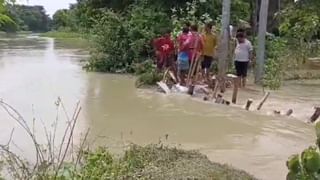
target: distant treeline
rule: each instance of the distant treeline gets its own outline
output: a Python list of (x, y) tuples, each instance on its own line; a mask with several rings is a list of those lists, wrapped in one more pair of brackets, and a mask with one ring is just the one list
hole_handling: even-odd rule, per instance
[(6, 6), (7, 16), (8, 16), (15, 22), (15, 26), (2, 26), (0, 30), (10, 32), (22, 31), (43, 32), (49, 31), (51, 28), (52, 22), (51, 18), (47, 15), (45, 10), (43, 6), (32, 6), (11, 4), (7, 4)]

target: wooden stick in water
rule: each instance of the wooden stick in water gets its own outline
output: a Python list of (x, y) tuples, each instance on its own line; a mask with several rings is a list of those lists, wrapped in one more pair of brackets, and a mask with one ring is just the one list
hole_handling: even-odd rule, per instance
[(173, 72), (169, 70), (169, 72), (168, 72), (170, 76), (174, 82), (174, 83), (178, 83), (178, 81)]
[(189, 84), (188, 91), (187, 93), (192, 96), (194, 94), (194, 90), (195, 86), (191, 84), (190, 86)]
[(270, 95), (270, 92), (267, 92), (259, 104), (257, 108), (257, 110), (261, 110), (262, 107)]
[(194, 66), (195, 61), (191, 60), (191, 62), (188, 73), (187, 82), (189, 82), (191, 77), (191, 73)]
[(219, 93), (216, 99), (215, 103), (220, 104), (223, 102), (223, 96), (220, 94)]
[(219, 82), (220, 81), (216, 80), (215, 87), (213, 92), (213, 96), (211, 97), (216, 98), (217, 98), (217, 94), (219, 87)]
[(252, 106), (253, 100), (252, 99), (248, 99), (245, 107), (246, 110), (249, 111), (251, 104)]
[(199, 66), (199, 56), (196, 56), (196, 58), (194, 60), (193, 66), (191, 70), (190, 80), (194, 78), (194, 76), (198, 75), (195, 73), (197, 73), (197, 69)]
[(158, 85), (164, 93), (169, 94), (171, 91), (169, 88), (164, 82), (160, 81), (161, 82), (157, 82)]
[(291, 109), (289, 109), (286, 114), (286, 116), (291, 116), (293, 114), (293, 110)]
[(232, 103), (235, 104), (237, 103), (238, 89), (238, 77), (234, 78), (233, 79), (233, 85), (234, 83), (233, 88)]
[(197, 59), (196, 73), (195, 71), (194, 75), (195, 73), (195, 78), (197, 82), (199, 79), (199, 75), (201, 72), (201, 64), (202, 60), (203, 60), (201, 56), (200, 55)]
[(316, 120), (317, 122), (317, 120), (320, 116), (320, 107), (315, 107), (315, 111), (313, 115), (311, 116), (310, 120), (313, 124)]
[(165, 82), (166, 77), (169, 71), (169, 69), (166, 69), (166, 70), (163, 76), (162, 81)]

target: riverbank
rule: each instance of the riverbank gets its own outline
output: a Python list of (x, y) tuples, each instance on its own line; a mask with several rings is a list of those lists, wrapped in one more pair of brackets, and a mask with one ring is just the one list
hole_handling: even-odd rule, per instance
[(42, 33), (39, 35), (43, 37), (48, 37), (60, 39), (82, 39), (83, 37), (83, 35), (79, 33), (74, 32), (70, 32), (56, 31), (48, 31), (50, 32)]
[[(89, 127), (91, 135), (88, 142), (94, 142), (98, 146), (106, 146), (115, 153), (123, 149), (123, 141), (144, 146), (148, 144), (158, 142), (159, 138), (163, 139), (165, 135), (169, 135), (167, 142), (162, 140), (165, 144), (187, 150), (197, 150), (203, 154), (207, 155), (210, 160), (222, 164), (229, 164), (238, 169), (242, 169), (260, 179), (285, 179), (287, 172), (285, 164), (289, 156), (300, 152), (314, 142), (314, 127), (303, 122), (281, 116), (270, 116), (260, 115), (266, 112), (272, 112), (274, 107), (285, 110), (289, 106), (297, 110), (293, 115), (304, 116), (310, 116), (305, 110), (312, 110), (312, 104), (319, 103), (319, 83), (313, 81), (307, 84), (285, 84), (282, 90), (271, 94), (270, 99), (263, 107), (263, 112), (259, 113), (217, 104), (209, 104), (186, 95), (166, 95), (147, 89), (138, 89), (134, 86), (136, 77), (83, 71), (81, 61), (89, 56), (82, 50), (78, 50), (72, 46), (65, 46), (50, 38), (39, 38), (35, 37), (22, 39), (24, 36), (16, 39), (1, 41), (3, 51), (1, 55), (0, 78), (0, 94), (1, 98), (16, 107), (26, 118), (29, 125), (33, 125), (34, 113), (37, 118), (34, 127), (40, 137), (46, 137), (41, 120), (50, 128), (54, 121), (57, 109), (55, 103), (58, 95), (63, 99), (68, 112), (73, 111), (76, 102), (80, 101), (83, 110), (79, 117), (79, 122), (75, 134), (75, 140), (79, 140)], [(0, 110), (1, 120), (1, 143), (5, 145), (10, 137), (11, 130), (15, 128), (14, 141), (23, 151), (22, 156), (33, 158), (34, 148), (29, 139), (7, 116), (4, 112)], [(261, 87), (258, 92), (240, 91), (238, 103), (242, 106), (249, 97), (260, 100), (263, 95)], [(57, 135), (61, 137), (68, 122), (66, 118), (61, 118), (61, 127), (57, 128)], [(298, 103), (287, 103), (294, 98)], [(64, 117), (62, 109), (58, 113)], [(251, 107), (257, 107), (254, 103)], [(304, 113), (298, 114), (298, 110)], [(304, 97), (300, 96), (302, 91)]]
[[(124, 156), (119, 159), (120, 160), (110, 161), (102, 158), (95, 160), (96, 162), (89, 162), (93, 165), (97, 162), (102, 165), (105, 163), (111, 167), (115, 167), (115, 172), (105, 171), (100, 171), (98, 166), (95, 168), (99, 169), (95, 172), (111, 173), (109, 175), (97, 177), (99, 180), (103, 177), (112, 177), (112, 173), (117, 175), (112, 178), (119, 179), (120, 178), (133, 179), (186, 179), (208, 179), (225, 180), (229, 179), (236, 180), (234, 179), (243, 180), (254, 180), (256, 178), (241, 170), (234, 169), (230, 166), (212, 162), (205, 156), (196, 151), (187, 151), (175, 148), (162, 147), (164, 145), (149, 145), (144, 147), (132, 145), (129, 149), (125, 151)], [(101, 153), (101, 148), (97, 153)], [(94, 154), (90, 154), (90, 156), (95, 156)], [(102, 152), (106, 152), (103, 148)]]
[(54, 31), (50, 31), (48, 32), (39, 34), (40, 37), (47, 37), (56, 39), (58, 42), (62, 43), (67, 46), (88, 50), (91, 46), (90, 38), (86, 37), (82, 34), (74, 32), (70, 32)]
[[(44, 168), (40, 168), (36, 165), (32, 168), (32, 163), (25, 161), (23, 157), (20, 157), (16, 154), (10, 154), (3, 149), (3, 153), (1, 157), (4, 158), (2, 170), (8, 170), (9, 174), (0, 173), (0, 177), (4, 177), (12, 179), (46, 179), (50, 180), (57, 179), (151, 179), (164, 180), (169, 179), (173, 180), (184, 179), (204, 179), (227, 180), (257, 180), (255, 177), (242, 170), (236, 169), (230, 166), (217, 163), (211, 161), (204, 155), (196, 151), (187, 151), (175, 148), (166, 147), (160, 145), (151, 145), (145, 146), (131, 145), (120, 157), (109, 152), (108, 148), (101, 147), (93, 151), (84, 149), (80, 149), (75, 158), (77, 159), (70, 162), (64, 161), (54, 163), (50, 163)], [(16, 156), (22, 162), (9, 161), (15, 159)], [(5, 159), (7, 154), (13, 157)]]

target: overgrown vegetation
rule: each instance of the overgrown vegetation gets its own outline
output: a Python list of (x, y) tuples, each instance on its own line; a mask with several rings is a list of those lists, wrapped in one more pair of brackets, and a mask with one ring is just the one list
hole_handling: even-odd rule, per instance
[[(75, 5), (73, 10), (78, 17), (82, 17), (77, 21), (84, 27), (86, 32), (92, 32), (96, 35), (94, 49), (91, 60), (87, 66), (88, 70), (108, 72), (127, 73), (135, 73), (134, 66), (138, 63), (143, 63), (153, 58), (153, 55), (150, 41), (161, 34), (162, 27), (171, 27), (173, 30), (173, 37), (176, 37), (185, 21), (196, 22), (201, 25), (206, 22), (217, 22), (216, 30), (219, 31), (219, 24), (221, 12), (221, 1), (211, 0), (202, 1), (198, 0), (182, 1), (178, 1), (174, 3), (156, 3), (151, 0), (134, 1), (100, 2), (94, 0), (80, 1)], [(280, 24), (281, 36), (268, 41), (267, 58), (265, 69), (266, 74), (264, 80), (264, 86), (274, 89), (279, 89), (284, 78), (283, 74), (302, 65), (310, 55), (311, 49), (310, 42), (315, 38), (304, 38), (310, 36), (309, 29), (316, 33), (319, 28), (315, 26), (318, 14), (303, 13), (307, 7), (316, 5), (302, 1), (295, 3), (284, 0), (279, 8), (277, 3), (272, 1), (269, 10), (269, 20), (268, 29), (275, 31)], [(258, 23), (254, 21), (256, 3), (251, 1), (238, 1), (232, 1), (231, 14), (232, 14), (231, 21), (233, 25), (237, 25), (239, 21), (246, 21), (252, 25)], [(301, 11), (300, 15), (305, 15), (309, 17), (304, 19), (294, 18), (296, 11)], [(150, 82), (147, 77), (154, 77), (152, 70), (139, 80), (144, 79)], [(293, 22), (298, 22), (309, 27), (302, 29)], [(255, 27), (253, 26), (251, 30), (250, 34), (254, 34)], [(292, 27), (296, 35), (290, 31)], [(299, 34), (299, 39), (295, 36)], [(278, 12), (280, 7), (282, 11)]]
[[(30, 157), (23, 157), (11, 151), (13, 130), (8, 143), (4, 145), (0, 145), (0, 157), (3, 163), (1, 174), (4, 178), (21, 180), (22, 179), (59, 180), (77, 179), (81, 180), (120, 179), (213, 179), (224, 180), (229, 179), (250, 180), (254, 180), (254, 177), (243, 171), (235, 169), (227, 165), (223, 165), (209, 161), (207, 157), (195, 151), (186, 151), (175, 148), (166, 147), (162, 144), (150, 145), (143, 147), (135, 145), (128, 146), (122, 156), (114, 155), (109, 152), (107, 147), (101, 147), (94, 150), (90, 149), (87, 145), (87, 139), (89, 132), (86, 132), (82, 140), (77, 145), (73, 143), (75, 138), (74, 133), (81, 107), (77, 104), (76, 109), (70, 119), (64, 106), (59, 97), (56, 103), (58, 113), (51, 129), (47, 129), (44, 125), (45, 134), (48, 141), (44, 144), (40, 144), (34, 131), (34, 127), (29, 127), (28, 123), (18, 111), (8, 104), (2, 101), (0, 103), (0, 107), (8, 113), (25, 131), (30, 138), (35, 149), (36, 154), (35, 161), (30, 161)], [(67, 119), (68, 123), (61, 140), (57, 139), (57, 133), (58, 123), (64, 123), (59, 121), (59, 111), (64, 112)]]
[[(52, 22), (48, 17), (42, 6), (21, 6), (5, 1), (0, 2), (3, 7), (1, 13), (3, 17), (0, 21), (3, 30), (20, 30), (43, 31), (50, 29), (54, 31), (44, 35), (57, 38), (68, 38), (82, 34), (87, 34), (93, 41), (90, 62), (84, 67), (88, 70), (116, 73), (135, 73), (135, 67), (139, 64), (143, 65), (147, 61), (154, 59), (151, 44), (152, 39), (158, 37), (164, 29), (169, 28), (173, 30), (173, 38), (181, 31), (182, 26), (186, 21), (196, 22), (200, 25), (206, 22), (216, 22), (216, 30), (219, 31), (222, 2), (221, 0), (179, 0), (169, 1), (141, 0), (137, 1), (131, 0), (104, 1), (96, 0), (79, 0), (68, 9), (58, 10), (53, 16)], [(265, 70), (264, 86), (274, 89), (280, 88), (283, 79), (287, 79), (284, 75), (293, 70), (300, 69), (309, 57), (319, 57), (320, 15), (317, 9), (320, 3), (316, 0), (302, 0), (295, 2), (287, 0), (283, 1), (271, 0), (269, 9), (268, 30), (278, 36), (268, 42)], [(257, 19), (260, 1), (240, 0), (233, 0), (231, 6), (231, 24), (237, 25), (247, 22), (252, 26), (248, 30), (248, 35), (255, 35), (257, 30)], [(147, 84), (153, 81), (148, 78), (156, 79), (153, 73), (154, 69), (145, 67), (151, 71), (139, 79), (147, 80)]]
[(297, 154), (290, 157), (287, 163), (287, 166), (289, 170), (287, 177), (288, 180), (318, 180), (320, 177), (320, 154), (319, 150), (320, 146), (320, 124), (319, 121), (316, 125), (316, 130), (317, 140), (315, 145), (311, 146), (303, 151), (301, 154)]
[(152, 59), (152, 54), (151, 41), (154, 37), (158, 36), (163, 28), (170, 27), (170, 22), (169, 18), (165, 13), (157, 11), (155, 8), (151, 7), (145, 2), (129, 6), (125, 16), (111, 10), (107, 10), (96, 22), (92, 30), (92, 31), (95, 36), (95, 50), (92, 55), (93, 55), (87, 67), (90, 70), (116, 73), (133, 73), (135, 64), (144, 62), (148, 59)]
[(8, 11), (5, 4), (10, 3), (4, 0), (0, 0), (0, 30), (8, 32), (13, 31), (15, 31), (17, 29), (17, 25), (15, 21), (10, 17)]
[(267, 52), (266, 56), (267, 58), (265, 68), (265, 75), (263, 83), (264, 86), (274, 90), (279, 89), (281, 86), (283, 75), (285, 56), (287, 55), (286, 48), (286, 43), (283, 39), (279, 38), (269, 38), (267, 42), (267, 47), (266, 45)]
[(310, 57), (319, 57), (319, 48), (320, 28), (319, 24), (320, 20), (320, 13), (315, 9), (320, 5), (318, 0), (302, 0), (286, 5), (288, 6), (275, 16), (280, 20), (280, 24), (279, 28), (280, 32), (280, 37), (274, 38), (267, 43), (267, 53), (266, 72), (264, 81), (264, 85), (272, 89), (279, 89), (283, 79), (306, 79), (317, 78), (318, 76), (313, 73), (300, 73), (305, 69), (305, 65), (309, 60)]
[[(105, 4), (106, 9), (99, 9), (95, 6), (104, 6), (101, 4), (91, 4), (94, 0), (86, 2), (79, 2), (78, 7), (83, 16), (88, 16), (95, 17), (96, 21), (92, 20), (84, 22), (88, 28), (95, 36), (95, 49), (91, 52), (92, 56), (86, 68), (93, 71), (99, 71), (115, 73), (132, 73), (141, 74), (138, 78), (137, 85), (151, 85), (161, 78), (157, 73), (154, 67), (145, 67), (147, 71), (142, 74), (136, 72), (135, 67), (151, 63), (154, 55), (151, 44), (152, 40), (162, 34), (165, 29), (173, 29), (173, 36), (176, 37), (184, 23), (188, 21), (201, 25), (219, 18), (221, 8), (213, 8), (210, 3), (215, 3), (217, 7), (221, 7), (221, 1), (202, 1), (198, 0), (188, 1), (180, 1), (174, 6), (168, 6), (171, 2), (167, 4), (165, 3), (156, 3), (151, 0), (144, 0), (132, 2), (127, 2), (130, 4), (120, 4), (116, 5), (112, 4)], [(235, 1), (235, 5), (248, 7), (248, 2), (243, 2)], [(113, 8), (108, 6), (113, 6)]]

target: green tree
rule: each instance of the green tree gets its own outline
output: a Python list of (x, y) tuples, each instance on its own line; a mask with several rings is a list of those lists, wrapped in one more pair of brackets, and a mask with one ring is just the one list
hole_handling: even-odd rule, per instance
[(50, 19), (45, 10), (43, 6), (33, 6), (19, 5), (13, 4), (15, 5), (7, 5), (8, 10), (11, 17), (17, 22), (20, 29), (21, 30), (40, 32), (47, 31), (51, 28), (49, 27), (50, 23)]
[(295, 3), (292, 4), (285, 9), (282, 13), (281, 19), (283, 20), (280, 28), (283, 35), (300, 40), (310, 41), (318, 35), (320, 34), (320, 12), (318, 8), (320, 7), (320, 1), (318, 0), (300, 0)]
[(8, 16), (8, 12), (6, 8), (6, 4), (9, 3), (4, 0), (0, 0), (0, 30), (7, 31), (15, 31), (17, 26), (17, 25), (12, 18)]
[(57, 30), (70, 31), (78, 31), (77, 19), (75, 14), (75, 10), (72, 6), (72, 8), (59, 10), (53, 15), (52, 23), (53, 25), (53, 29)]
[(287, 162), (287, 166), (289, 170), (289, 172), (287, 176), (287, 180), (318, 180), (320, 177), (320, 155), (319, 151), (320, 133), (320, 123), (316, 123), (316, 132), (317, 138), (316, 145), (311, 146), (300, 154), (298, 154), (291, 156)]

